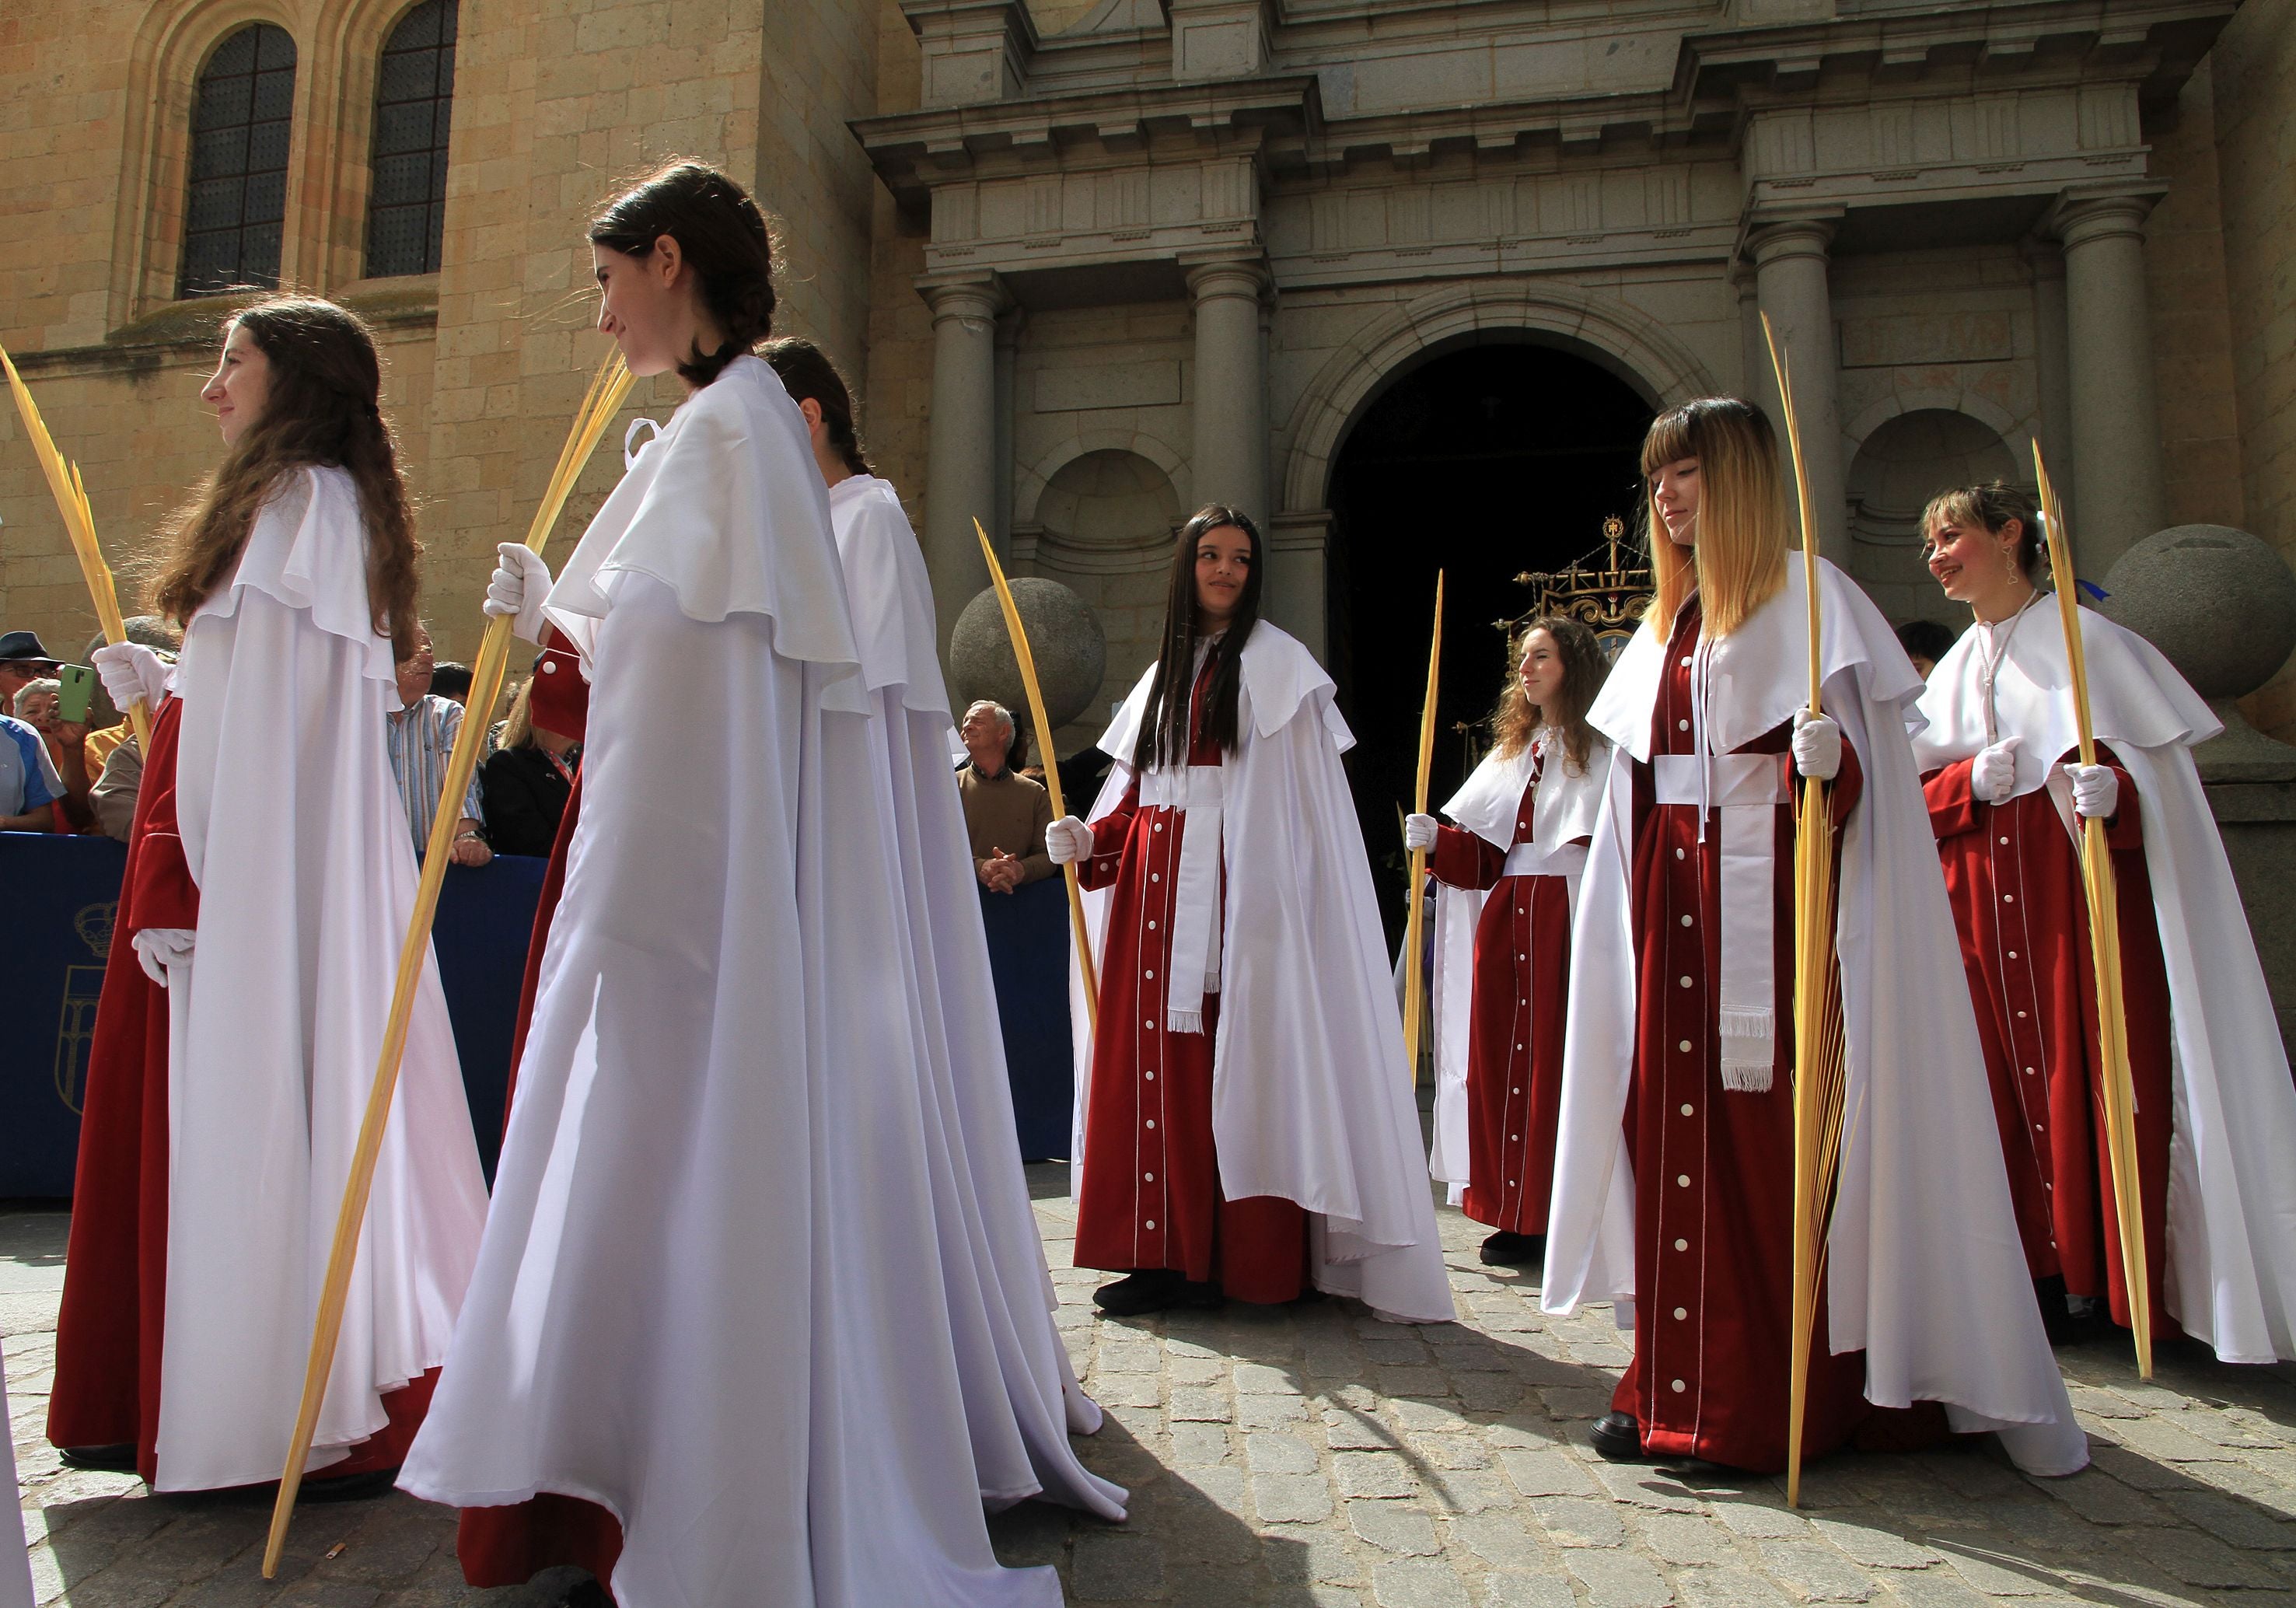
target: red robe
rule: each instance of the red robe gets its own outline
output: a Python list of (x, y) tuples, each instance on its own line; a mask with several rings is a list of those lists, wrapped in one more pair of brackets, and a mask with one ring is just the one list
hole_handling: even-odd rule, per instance
[[(607, 1508), (577, 1497), (545, 1491), (521, 1504), (460, 1510), (456, 1551), (467, 1584), (482, 1587), (523, 1584), (546, 1569), (569, 1564), (587, 1569), (602, 1584), (611, 1578), (623, 1542), (619, 1522)], [(565, 880), (570, 846), (578, 824), (582, 792), (578, 771), (553, 845), (540, 892), (522, 981), (504, 1106), (506, 1129), (517, 1074), (536, 1000), (540, 966)], [(554, 628), (529, 692), (529, 711), (535, 725), (580, 741), (586, 734), (589, 690), (572, 644)]]
[[(1569, 880), (1563, 876), (1505, 877), (1505, 853), (1476, 833), (1441, 825), (1430, 865), (1437, 879), (1454, 888), (1491, 890), (1479, 918), (1475, 938), (1466, 1079), (1470, 1178), (1461, 1203), (1466, 1216), (1503, 1231), (1534, 1236), (1546, 1233), (1553, 1176), (1564, 1049), (1571, 915)], [(1544, 758), (1537, 759), (1518, 805), (1514, 844), (1533, 841), (1533, 807)]]
[[(1270, 1304), (1297, 1299), (1308, 1283), (1307, 1214), (1292, 1201), (1267, 1195), (1227, 1202), (1221, 1194), (1212, 1125), (1212, 1072), (1218, 995), (1204, 996), (1202, 1033), (1176, 1033), (1168, 1027), (1162, 980), (1169, 976), (1174, 895), (1187, 812), (1160, 806), (1140, 807), (1137, 779), (1119, 805), (1094, 824), (1093, 855), (1077, 865), (1083, 887), (1111, 890), (1085, 1133), (1087, 1162), (1078, 1211), (1074, 1265), (1110, 1270), (1177, 1269), (1195, 1282), (1216, 1281), (1231, 1298)], [(1206, 734), (1203, 706), (1215, 660), (1208, 657), (1193, 692), (1190, 766), (1219, 766), (1223, 752)], [(1110, 1157), (1129, 1158), (1129, 1166), (1109, 1164)]]
[[(1632, 900), (1640, 1005), (1624, 1136), (1636, 1187), (1636, 1355), (1614, 1393), (1613, 1407), (1636, 1416), (1647, 1451), (1770, 1472), (1784, 1467), (1787, 1440), (1792, 1227), (1792, 810), (1775, 808), (1774, 900), (1775, 1074), (1765, 1092), (1725, 1089), (1720, 1074), (1720, 832), (1710, 822), (1702, 843), (1695, 805), (1658, 805), (1652, 766), (1634, 760)], [(1833, 1354), (1823, 1342), (1824, 1288), (1820, 1288), (1820, 1343), (1813, 1348), (1803, 1452), (1814, 1457), (1845, 1442), (1871, 1418), (1895, 1421), (1860, 1440), (1879, 1445), (1943, 1432), (1943, 1413), (1931, 1403), (1886, 1415), (1864, 1399), (1865, 1353)], [(1677, 618), (1652, 718), (1652, 755), (1693, 753), (1692, 670), (1702, 617), (1694, 599)], [(1838, 824), (1857, 806), (1863, 779), (1855, 751), (1846, 742), (1830, 800)], [(1734, 752), (1783, 754), (1790, 750), (1791, 727), (1783, 724)]]
[[(170, 696), (155, 710), (90, 1051), (47, 1436), (59, 1448), (134, 1445), (139, 1475), (154, 1482), (165, 1316), (169, 1173), (168, 1005), (165, 991), (144, 973), (132, 943), (137, 930), (197, 927), (200, 895), (183, 851), (176, 819), (176, 758), (183, 708)], [(381, 1398), (390, 1423), (343, 1459), (306, 1477), (308, 1483), (397, 1466), (420, 1425), (438, 1375), (436, 1369)]]
[[(1923, 782), (1984, 1049), (2021, 1238), (2035, 1278), (2061, 1275), (2070, 1294), (2108, 1297), (2113, 1319), (2126, 1327), (2129, 1316), (2099, 1079), (2096, 998), (2083, 876), (2075, 843), (2046, 789), (2029, 792), (1996, 807), (1971, 792), (1972, 760), (1961, 759), (1931, 773)], [(2163, 1304), (2166, 1207), (2172, 1111), (2169, 992), (2145, 865), (2136, 788), (2119, 767), (2119, 811), (2106, 829), (2118, 885), (2128, 1055), (2136, 1104), (2135, 1127), (2154, 1334), (2178, 1333)]]

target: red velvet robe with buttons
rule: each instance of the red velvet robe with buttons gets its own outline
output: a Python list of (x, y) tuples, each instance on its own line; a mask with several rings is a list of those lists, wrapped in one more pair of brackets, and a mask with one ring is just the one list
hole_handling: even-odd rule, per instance
[[(150, 751), (144, 766), (90, 1054), (48, 1423), (49, 1440), (57, 1447), (134, 1446), (137, 1472), (148, 1482), (155, 1481), (166, 1302), (170, 1164), (168, 1005), (166, 991), (144, 973), (132, 942), (136, 931), (155, 928), (196, 929), (201, 898), (182, 849), (176, 817), (176, 761), (183, 705), (168, 696), (153, 713)], [(397, 1465), (419, 1429), (438, 1376), (437, 1369), (381, 1398), (390, 1422), (383, 1430), (306, 1480), (308, 1485)]]
[[(1930, 774), (1924, 785), (1986, 1058), (2020, 1235), (2035, 1278), (2061, 1274), (2070, 1294), (2108, 1297), (2114, 1321), (2128, 1325), (2129, 1312), (2099, 1082), (2096, 996), (2082, 871), (2073, 839), (2047, 790), (2030, 791), (1996, 807), (1973, 797), (1971, 760), (1962, 759)], [(2136, 1134), (2153, 1331), (2157, 1337), (2179, 1333), (2163, 1306), (2166, 1208), (2172, 1112), (2169, 992), (2143, 848), (2139, 798), (2129, 776), (2119, 769), (2119, 808), (2105, 834), (2117, 877), (2128, 1054), (2136, 1103)]]
[[(1473, 949), (1466, 1079), (1470, 1179), (1460, 1204), (1468, 1218), (1505, 1232), (1538, 1236), (1546, 1232), (1554, 1169), (1565, 1037), (1571, 913), (1569, 881), (1562, 875), (1504, 876), (1505, 853), (1475, 833), (1441, 825), (1430, 865), (1437, 879), (1454, 888), (1491, 890), (1479, 917)], [(1514, 844), (1532, 842), (1534, 801), (1544, 759), (1537, 759), (1518, 806)]]
[[(1793, 810), (1775, 808), (1774, 901), (1775, 1075), (1767, 1092), (1726, 1090), (1720, 1078), (1720, 831), (1710, 819), (1702, 840), (1696, 806), (1657, 804), (1652, 766), (1633, 762), (1632, 890), (1639, 1012), (1624, 1135), (1636, 1188), (1635, 1358), (1615, 1391), (1612, 1406), (1638, 1420), (1647, 1451), (1768, 1472), (1784, 1467), (1787, 1440), (1792, 1226)], [(1864, 1399), (1865, 1353), (1833, 1354), (1823, 1343), (1813, 1348), (1803, 1454), (1813, 1458), (1857, 1435), (1864, 1445), (1902, 1444), (1943, 1432), (1943, 1414), (1931, 1404), (1884, 1412)], [(1653, 716), (1652, 755), (1693, 753), (1692, 667), (1702, 617), (1694, 600), (1677, 619)], [(1830, 797), (1838, 826), (1858, 805), (1862, 771), (1848, 743)], [(1734, 752), (1784, 754), (1790, 748), (1791, 727), (1783, 724)]]
[[(1084, 887), (1111, 890), (1085, 1132), (1087, 1160), (1078, 1211), (1075, 1265), (1109, 1270), (1176, 1269), (1192, 1280), (1218, 1282), (1228, 1297), (1268, 1304), (1299, 1298), (1308, 1283), (1306, 1213), (1294, 1202), (1269, 1195), (1227, 1202), (1221, 1194), (1212, 1124), (1212, 1069), (1219, 996), (1203, 996), (1203, 1033), (1174, 1033), (1167, 1025), (1164, 983), (1169, 973), (1174, 892), (1187, 814), (1177, 808), (1139, 806), (1136, 779), (1119, 804), (1093, 825), (1093, 854), (1077, 866)], [(1190, 766), (1219, 766), (1223, 752), (1206, 734), (1203, 707), (1214, 660), (1209, 657), (1193, 688)]]
[[(549, 1568), (570, 1564), (586, 1569), (602, 1582), (610, 1579), (622, 1547), (622, 1529), (611, 1511), (594, 1503), (545, 1491), (521, 1504), (460, 1510), (456, 1554), (467, 1583), (476, 1587), (520, 1585)], [(516, 1077), (537, 992), (539, 970), (563, 887), (570, 843), (578, 820), (582, 790), (578, 770), (550, 854), (539, 895), (518, 1007), (504, 1115), (505, 1131)], [(532, 682), (529, 709), (536, 725), (580, 741), (586, 734), (588, 692), (573, 644), (554, 628)]]

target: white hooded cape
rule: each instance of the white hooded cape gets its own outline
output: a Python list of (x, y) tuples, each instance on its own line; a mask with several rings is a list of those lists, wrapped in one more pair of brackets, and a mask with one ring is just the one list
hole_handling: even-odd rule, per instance
[[(1836, 1353), (1866, 1350), (1866, 1398), (1884, 1407), (1937, 1399), (1957, 1431), (1997, 1429), (2014, 1460), (2032, 1473), (2067, 1473), (2086, 1464), (2087, 1450), (2035, 1306), (2015, 1225), (1978, 1033), (1906, 726), (1922, 684), (1878, 610), (1837, 568), (1821, 561), (1823, 705), (1863, 767), (1863, 795), (1842, 831), (1836, 942), (1842, 977), (1847, 1083), (1839, 1197), (1830, 1233), (1825, 1343)], [(1617, 1302), (1626, 1327), (1635, 1291), (1635, 1194), (1621, 1128), (1637, 1030), (1630, 829), (1633, 761), (1649, 757), (1652, 713), (1664, 669), (1665, 641), (1645, 626), (1622, 652), (1589, 718), (1618, 744), (1578, 907), (1562, 1112), (1542, 1306), (1566, 1314), (1585, 1300)], [(1808, 697), (1807, 590), (1797, 554), (1785, 587), (1712, 650), (1707, 727), (1712, 751), (1724, 754), (1790, 719)]]
[(685, 403), (600, 509), (545, 607), (581, 651), (592, 684), (581, 816), (546, 952), (479, 1269), (431, 1413), (406, 1464), (401, 1484), (422, 1497), (466, 1506), (515, 1503), (546, 1489), (599, 1503), (620, 1520), (624, 1546), (610, 1588), (633, 1608), (1050, 1605), (1060, 1598), (1052, 1570), (1003, 1571), (987, 1540), (948, 1311), (908, 999), (911, 987), (881, 775), (824, 492), (798, 410), (764, 362), (743, 356)]
[[(1409, 1322), (1447, 1322), (1456, 1317), (1441, 1254), (1368, 860), (1340, 758), (1354, 739), (1332, 702), (1333, 683), (1298, 640), (1261, 620), (1242, 652), (1239, 749), (1226, 756), (1219, 1006), (1213, 1067), (1213, 1125), (1222, 1191), (1228, 1200), (1274, 1194), (1309, 1211), (1314, 1284), (1328, 1292), (1361, 1299), (1383, 1316)], [(1119, 710), (1099, 747), (1118, 759), (1091, 816), (1095, 820), (1119, 803), (1134, 775), (1128, 760), (1155, 671), (1152, 665)], [(1072, 978), (1072, 1018), (1078, 1034), (1074, 1190), (1080, 1194), (1092, 1046), (1079, 981)], [(1086, 892), (1086, 923), (1097, 955), (1104, 949), (1107, 898)]]
[[(2206, 704), (2152, 644), (2086, 608), (2079, 610), (2095, 733), (2128, 774), (2138, 795), (2144, 855), (2171, 997), (2172, 1117), (2167, 1225), (2166, 1305), (2183, 1327), (2227, 1362), (2260, 1363), (2296, 1358), (2296, 1088), (2232, 871), (2190, 751), (2222, 730)], [(2070, 796), (2057, 763), (2077, 747), (2069, 662), (2054, 599), (2043, 599), (2010, 635), (1996, 678), (1997, 733), (2017, 736), (2015, 793), (2049, 787), (2071, 830)], [(1923, 772), (1972, 756), (1988, 742), (1981, 688), (1982, 633), (1972, 630), (1939, 663), (1917, 707), (1928, 723), (1914, 743)]]
[[(12, 1536), (0, 1538), (0, 1608), (35, 1608), (27, 1553)], [(0, 1480), (10, 1491), (15, 1490), (15, 1469), (12, 1439), (0, 1434)], [(9, 1423), (4, 1368), (0, 1370), (0, 1425)]]
[[(392, 647), (370, 621), (365, 529), (351, 477), (331, 466), (296, 472), (258, 513), (232, 579), (191, 620), (175, 678), (183, 706), (176, 780), (182, 845), (201, 898), (193, 954), (169, 966), (169, 1211), (158, 1472), (160, 1490), (207, 1489), (276, 1480), (287, 1455), (332, 1232), (377, 1062), (419, 874), (385, 746), (386, 710), (398, 706)], [(436, 960), (426, 958), (309, 1468), (324, 1467), (388, 1422), (379, 1397), (441, 1363), (474, 1263), (488, 1202)]]
[[(1475, 937), (1489, 890), (1458, 889), (1436, 881), (1435, 938), (1429, 988), (1436, 1088), (1429, 1163), (1431, 1177), (1447, 1185), (1449, 1203), (1458, 1204), (1470, 1180), (1469, 1117), (1467, 1089)], [(1544, 773), (1533, 802), (1533, 843), (1542, 849), (1556, 848), (1591, 836), (1598, 817), (1610, 762), (1611, 742), (1596, 734), (1583, 771), (1569, 766), (1555, 738), (1553, 766)], [(1454, 823), (1506, 853), (1513, 844), (1520, 801), (1531, 773), (1534, 744), (1527, 742), (1521, 752), (1504, 758), (1489, 753), (1441, 809)], [(1576, 909), (1581, 876), (1576, 872), (1566, 874), (1570, 907)]]
[(1078, 1384), (1052, 1318), (1056, 1303), (1021, 1167), (1002, 1036), (961, 799), (944, 754), (950, 710), (939, 665), (930, 580), (914, 533), (891, 486), (875, 475), (857, 474), (830, 488), (830, 505), (891, 808), (885, 859), (898, 873), (909, 948), (911, 1027), (931, 1100), (923, 1112), (933, 1152), (936, 1220), (969, 1422), (984, 1499), (1001, 1506), (1037, 1493), (1120, 1522), (1127, 1493), (1082, 1468), (1067, 1433), (1097, 1432), (1103, 1414)]

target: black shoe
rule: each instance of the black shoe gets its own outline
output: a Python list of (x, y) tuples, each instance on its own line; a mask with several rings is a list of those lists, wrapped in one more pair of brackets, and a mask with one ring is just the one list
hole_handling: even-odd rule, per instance
[(1092, 1300), (1102, 1311), (1114, 1317), (1132, 1317), (1162, 1310), (1184, 1303), (1189, 1285), (1184, 1276), (1175, 1269), (1142, 1269), (1095, 1290)]
[(2084, 1337), (2080, 1325), (2075, 1318), (2063, 1279), (2057, 1275), (2034, 1280), (2034, 1290), (2048, 1342), (2054, 1347), (2079, 1344)]
[(614, 1608), (614, 1601), (601, 1582), (593, 1578), (574, 1586), (560, 1602), (559, 1608)]
[(60, 1448), (61, 1460), (68, 1466), (86, 1471), (135, 1473), (137, 1470), (137, 1448), (132, 1442)]
[(1638, 1423), (1630, 1414), (1614, 1410), (1602, 1416), (1590, 1426), (1589, 1436), (1595, 1449), (1605, 1460), (1615, 1463), (1641, 1463), (1647, 1460), (1641, 1440)]
[(391, 1467), (332, 1478), (307, 1476), (298, 1488), (298, 1503), (331, 1504), (368, 1499), (385, 1496), (394, 1488), (399, 1467)]
[(1507, 1267), (1543, 1264), (1546, 1249), (1546, 1236), (1500, 1231), (1491, 1235), (1480, 1244), (1480, 1259), (1484, 1265)]

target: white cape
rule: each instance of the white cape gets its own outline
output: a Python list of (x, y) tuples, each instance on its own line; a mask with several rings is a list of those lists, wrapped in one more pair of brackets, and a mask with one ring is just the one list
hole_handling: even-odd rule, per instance
[[(1224, 929), (1213, 1077), (1213, 1125), (1222, 1191), (1228, 1200), (1275, 1194), (1311, 1212), (1313, 1283), (1328, 1292), (1360, 1299), (1390, 1319), (1447, 1322), (1456, 1316), (1442, 1261), (1402, 1038), (1366, 854), (1340, 757), (1354, 740), (1332, 702), (1333, 684), (1300, 643), (1264, 620), (1255, 625), (1242, 653), (1239, 750), (1224, 757)], [(1117, 759), (1091, 817), (1097, 820), (1122, 800), (1134, 775), (1128, 759), (1155, 669), (1152, 665), (1120, 709), (1099, 746)], [(1072, 978), (1072, 1019), (1078, 1035), (1074, 1187), (1080, 1194), (1091, 1052), (1087, 1013)], [(1105, 948), (1106, 895), (1086, 893), (1086, 923), (1097, 956)]]
[[(294, 475), (257, 516), (231, 583), (209, 600), (188, 628), (175, 682), (183, 704), (176, 782), (183, 849), (201, 896), (193, 955), (171, 967), (168, 991), (171, 1147), (158, 1489), (206, 1489), (276, 1480), (286, 1457), (336, 1218), (377, 1061), (418, 876), (384, 742), (386, 710), (398, 707), (391, 647), (369, 622), (364, 529), (353, 481), (341, 469), (318, 468)], [(474, 1261), (488, 1202), (436, 960), (426, 959), (309, 1468), (324, 1467), (387, 1423), (379, 1397), (442, 1362)]]
[[(2087, 1449), (2041, 1325), (2017, 1233), (1976, 1024), (1906, 726), (1922, 684), (1878, 610), (1839, 570), (1822, 561), (1824, 705), (1862, 765), (1864, 794), (1842, 831), (1836, 940), (1843, 986), (1847, 1085), (1838, 1202), (1829, 1237), (1827, 1342), (1834, 1353), (1866, 1350), (1866, 1398), (1883, 1407), (1937, 1399), (1957, 1431), (1997, 1429), (2014, 1460), (2032, 1473), (2068, 1473), (2086, 1464)], [(1633, 763), (1650, 755), (1651, 717), (1664, 669), (1665, 641), (1645, 626), (1622, 652), (1589, 718), (1618, 744), (1578, 907), (1562, 1111), (1543, 1307), (1564, 1314), (1585, 1300), (1619, 1302), (1623, 1327), (1635, 1293), (1634, 1188), (1621, 1130), (1637, 1028), (1630, 831)], [(1787, 720), (1808, 699), (1807, 592), (1796, 554), (1784, 589), (1711, 650), (1708, 729), (1713, 752), (1726, 753)]]
[(580, 645), (592, 683), (582, 812), (549, 940), (478, 1272), (438, 1395), (400, 1481), (417, 1496), (467, 1507), (519, 1502), (545, 1489), (599, 1503), (619, 1519), (624, 1544), (610, 1589), (636, 1608), (865, 1608), (917, 1602), (968, 1608), (1058, 1603), (1052, 1570), (1003, 1571), (987, 1540), (944, 1287), (924, 1109), (906, 1000), (910, 985), (880, 775), (823, 486), (797, 410), (767, 365), (745, 356), (684, 405), (601, 509), (545, 607)]
[[(0, 1536), (0, 1608), (35, 1608), (28, 1555), (14, 1535)], [(11, 1493), (16, 1490), (12, 1440), (0, 1433), (0, 1481)], [(0, 1425), (10, 1423), (4, 1369), (0, 1369)]]
[(983, 1498), (1000, 1506), (1038, 1493), (1120, 1522), (1127, 1493), (1082, 1468), (1067, 1432), (1096, 1432), (1103, 1415), (1078, 1384), (1052, 1317), (1056, 1305), (1020, 1157), (1003, 1039), (960, 794), (944, 756), (949, 710), (936, 652), (933, 604), (922, 554), (893, 488), (877, 476), (852, 475), (830, 489), (830, 505), (872, 711), (872, 737), (884, 761), (890, 838), (882, 849), (904, 895), (914, 1053), (934, 1101), (923, 1112), (932, 1151), (936, 1217), (965, 1401)]
[[(1488, 890), (1455, 888), (1436, 881), (1435, 935), (1429, 987), (1436, 1087), (1429, 1162), (1431, 1176), (1448, 1185), (1449, 1202), (1458, 1204), (1470, 1180), (1469, 1112), (1466, 1087), (1472, 1018), (1474, 943)], [(1583, 771), (1567, 765), (1557, 737), (1550, 751), (1554, 763), (1533, 798), (1533, 844), (1545, 850), (1591, 837), (1598, 816), (1610, 764), (1611, 742), (1595, 734)], [(1531, 772), (1534, 743), (1508, 758), (1488, 753), (1441, 810), (1456, 824), (1506, 853), (1513, 844), (1519, 804)], [(1577, 907), (1581, 875), (1566, 874), (1570, 909)]]
[[(2079, 610), (2096, 737), (2109, 744), (2138, 792), (2144, 855), (2170, 993), (2173, 1105), (2168, 1199), (2165, 1304), (2186, 1333), (2211, 1345), (2223, 1362), (2258, 1363), (2296, 1358), (2296, 1086), (2226, 854), (2189, 751), (2222, 729), (2204, 702), (2152, 644), (2086, 608)], [(2010, 635), (1996, 679), (1997, 731), (2023, 737), (2016, 754), (2016, 793), (2049, 786), (2070, 829), (2070, 792), (2054, 777), (2058, 761), (2076, 749), (2069, 661), (2054, 599), (2043, 599)], [(1968, 631), (1937, 666), (1917, 708), (1929, 723), (1915, 742), (1923, 771), (1972, 756), (1988, 742), (1980, 677), (1982, 632)]]

